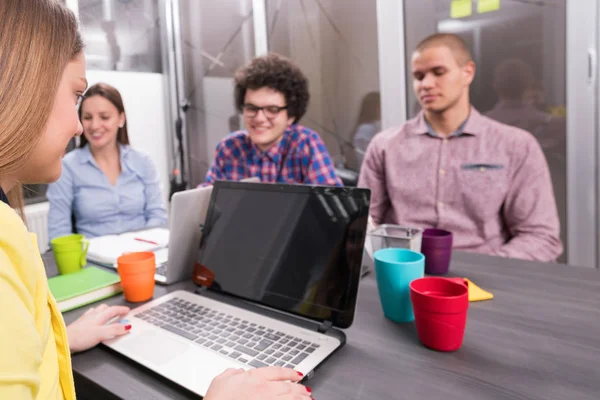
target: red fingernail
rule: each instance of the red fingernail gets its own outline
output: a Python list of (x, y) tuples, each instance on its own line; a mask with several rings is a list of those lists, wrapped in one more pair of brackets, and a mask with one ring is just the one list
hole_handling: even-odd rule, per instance
[(299, 376), (302, 377), (304, 376), (304, 374), (300, 372), (296, 371)]
[(126, 331), (129, 331), (130, 330), (132, 326), (131, 325), (127, 325), (124, 327)]
[(311, 393), (312, 391), (313, 390), (309, 387), (305, 387), (308, 393)]

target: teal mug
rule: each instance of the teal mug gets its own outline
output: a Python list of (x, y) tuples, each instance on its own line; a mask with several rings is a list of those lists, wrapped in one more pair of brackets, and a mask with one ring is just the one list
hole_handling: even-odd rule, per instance
[(425, 257), (420, 253), (404, 248), (386, 248), (374, 252), (375, 269), (376, 279), (381, 303), (384, 315), (392, 321), (401, 323), (413, 321), (414, 317), (413, 309), (410, 297), (410, 284), (413, 280), (424, 277)]

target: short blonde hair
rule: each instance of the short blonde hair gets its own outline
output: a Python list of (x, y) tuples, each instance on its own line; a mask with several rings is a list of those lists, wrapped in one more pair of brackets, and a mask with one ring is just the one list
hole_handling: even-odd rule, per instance
[[(69, 61), (75, 58), (83, 49), (83, 44), (75, 17), (60, 0), (1, 0), (0, 5), (0, 170), (0, 179), (8, 174), (14, 173), (25, 166), (42, 136), (50, 115), (55, 97), (64, 69)], [(18, 186), (15, 191), (21, 191)]]

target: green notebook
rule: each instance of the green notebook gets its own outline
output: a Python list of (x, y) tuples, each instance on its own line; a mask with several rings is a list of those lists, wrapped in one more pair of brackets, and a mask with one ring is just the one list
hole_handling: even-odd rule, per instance
[(58, 303), (58, 307), (61, 312), (67, 311), (101, 300), (112, 296), (122, 291), (119, 275), (99, 267), (89, 266), (77, 272), (69, 274), (56, 276), (48, 279), (49, 289)]

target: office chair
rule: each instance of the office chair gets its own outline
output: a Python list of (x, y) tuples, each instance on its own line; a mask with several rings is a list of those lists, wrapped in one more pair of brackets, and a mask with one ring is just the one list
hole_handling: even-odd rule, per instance
[(71, 217), (72, 229), (72, 233), (74, 234), (78, 233), (76, 226), (76, 219), (75, 214), (72, 210)]
[(344, 186), (351, 187), (356, 187), (358, 182), (359, 175), (356, 171), (343, 167), (336, 167), (335, 170), (336, 175), (342, 180)]

